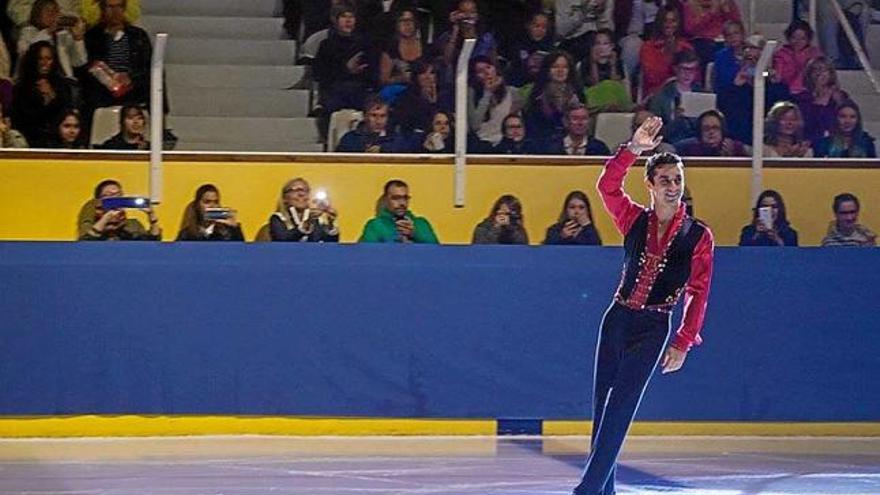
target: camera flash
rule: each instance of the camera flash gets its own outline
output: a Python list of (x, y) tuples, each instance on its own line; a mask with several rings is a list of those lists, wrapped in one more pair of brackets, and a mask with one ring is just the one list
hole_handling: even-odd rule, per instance
[(327, 193), (325, 190), (321, 189), (322, 190), (317, 190), (315, 194), (315, 198), (318, 200), (323, 201), (327, 199)]

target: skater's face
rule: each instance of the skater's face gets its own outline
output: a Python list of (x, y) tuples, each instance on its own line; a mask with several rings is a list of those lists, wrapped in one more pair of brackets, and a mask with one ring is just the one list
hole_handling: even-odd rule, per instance
[(668, 164), (658, 166), (654, 171), (653, 179), (646, 179), (646, 184), (651, 194), (655, 206), (665, 205), (677, 207), (682, 198), (684, 187), (684, 173), (680, 164)]

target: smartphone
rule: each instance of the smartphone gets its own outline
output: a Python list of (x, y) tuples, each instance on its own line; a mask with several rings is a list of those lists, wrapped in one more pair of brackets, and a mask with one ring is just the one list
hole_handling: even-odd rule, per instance
[(150, 201), (148, 198), (140, 197), (106, 197), (101, 199), (101, 205), (104, 210), (131, 209), (144, 209), (150, 207)]
[(58, 17), (57, 23), (59, 27), (64, 28), (68, 28), (74, 26), (78, 23), (79, 19), (78, 17), (72, 16), (63, 15)]
[(235, 211), (229, 208), (222, 208), (219, 207), (215, 208), (205, 208), (205, 219), (210, 220), (224, 220), (232, 218), (235, 214)]
[(771, 230), (774, 228), (772, 216), (772, 207), (759, 207), (759, 219), (764, 226), (769, 230)]
[(316, 205), (320, 207), (328, 207), (329, 203), (328, 195), (326, 191), (322, 189), (316, 191), (314, 198)]

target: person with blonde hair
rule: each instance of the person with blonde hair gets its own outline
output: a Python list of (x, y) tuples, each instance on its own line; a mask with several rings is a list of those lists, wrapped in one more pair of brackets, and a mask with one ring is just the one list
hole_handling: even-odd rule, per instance
[(800, 109), (793, 102), (783, 101), (775, 104), (769, 111), (765, 120), (764, 157), (789, 157), (804, 158), (813, 156), (812, 146), (809, 140), (805, 139), (804, 132), (804, 121)]
[(269, 220), (270, 237), (272, 241), (297, 242), (339, 242), (339, 230), (336, 224), (337, 212), (332, 207), (325, 193), (316, 195), (312, 197), (309, 183), (304, 178), (296, 178), (287, 182), (283, 187), (276, 211), (272, 214)]

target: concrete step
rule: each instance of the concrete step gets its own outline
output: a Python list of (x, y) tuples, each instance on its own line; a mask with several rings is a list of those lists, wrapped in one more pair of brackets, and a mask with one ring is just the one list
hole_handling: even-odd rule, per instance
[(293, 65), (295, 58), (295, 41), (289, 40), (275, 40), (271, 41), (251, 40), (205, 39), (174, 37), (169, 37), (166, 60), (167, 64), (206, 64), (243, 65)]
[(880, 95), (876, 94), (870, 95), (851, 95), (853, 100), (859, 105), (862, 115), (863, 121), (880, 121)]
[(788, 26), (789, 22), (764, 22), (763, 17), (759, 11), (754, 31), (755, 32), (764, 36), (768, 40), (777, 40), (781, 43), (785, 42), (784, 32)]
[[(757, 24), (766, 23), (779, 23), (787, 25), (791, 22), (792, 8), (791, 0), (755, 0), (755, 19)], [(739, 1), (743, 20), (748, 23), (749, 15), (749, 0)]]
[(194, 142), (220, 142), (226, 140), (241, 142), (260, 143), (285, 142), (290, 143), (313, 144), (317, 143), (319, 138), (314, 118), (249, 118), (177, 116), (174, 120), (174, 132), (183, 140)]
[[(837, 70), (838, 80), (842, 88), (855, 98), (859, 95), (870, 95), (875, 93), (873, 86), (868, 78), (867, 74), (862, 70)], [(880, 79), (880, 71), (874, 70), (875, 78)]]
[[(863, 121), (863, 129), (876, 139), (880, 139), (880, 120), (875, 121)], [(875, 146), (880, 147), (880, 141), (875, 141)]]
[(152, 34), (160, 32), (169, 33), (171, 37), (194, 38), (233, 39), (240, 40), (278, 40), (283, 38), (283, 18), (261, 17), (174, 16), (151, 16), (142, 16), (139, 24), (146, 30)]
[(282, 117), (287, 118), (306, 117), (308, 113), (308, 91), (296, 90), (213, 88), (193, 88), (181, 87), (169, 92), (170, 103), (176, 117), (195, 116), (238, 117)]
[(181, 139), (175, 151), (205, 151), (228, 152), (264, 152), (287, 153), (305, 152), (318, 153), (323, 152), (323, 145), (316, 143), (293, 143), (289, 142), (253, 143), (224, 141), (212, 142), (187, 142)]
[(304, 66), (258, 65), (191, 65), (171, 64), (166, 66), (166, 80), (169, 87), (216, 88), (254, 88), (277, 89), (285, 88), (300, 80), (304, 72)]
[(170, 0), (150, 0), (142, 3), (143, 15), (190, 16), (215, 16), (238, 17), (269, 17), (280, 15), (278, 7), (282, 2), (275, 0), (204, 0), (192, 1)]

